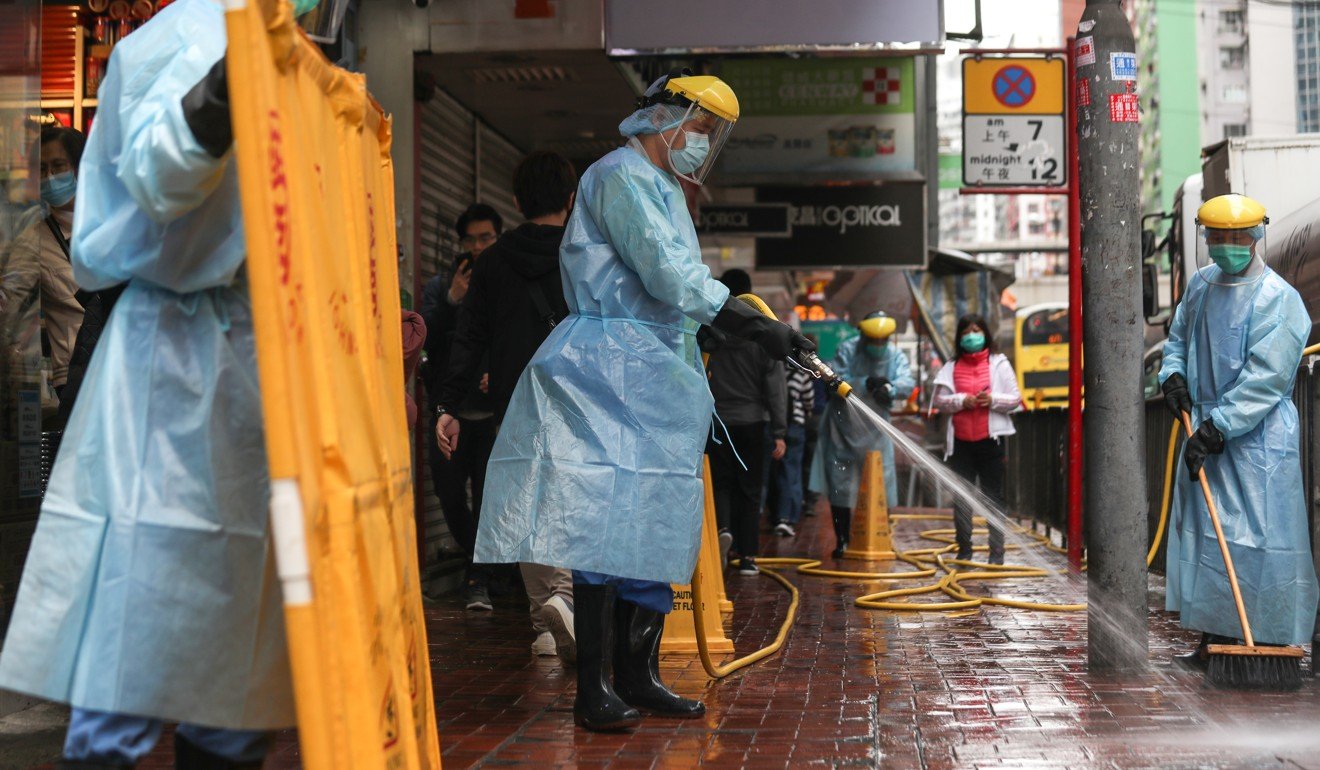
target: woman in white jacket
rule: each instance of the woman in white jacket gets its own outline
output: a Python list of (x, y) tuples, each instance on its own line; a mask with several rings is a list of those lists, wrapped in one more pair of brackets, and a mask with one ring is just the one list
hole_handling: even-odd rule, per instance
[[(1002, 504), (1005, 472), (1005, 453), (1002, 438), (1016, 432), (1009, 414), (1020, 407), (1021, 397), (1014, 371), (1006, 356), (998, 353), (987, 332), (988, 326), (982, 315), (968, 314), (959, 319), (956, 329), (957, 355), (941, 369), (935, 380), (934, 407), (950, 416), (946, 440), (946, 460), (951, 468), (970, 482), (979, 485), (984, 494)], [(954, 508), (958, 560), (972, 559), (972, 512), (964, 505), (956, 503)], [(989, 527), (989, 564), (1002, 564), (1004, 557), (1004, 533), (991, 523)]]

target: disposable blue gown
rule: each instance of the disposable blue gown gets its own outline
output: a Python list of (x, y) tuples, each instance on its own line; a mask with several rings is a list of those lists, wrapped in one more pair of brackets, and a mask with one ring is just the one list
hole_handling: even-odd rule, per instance
[[(813, 459), (809, 487), (812, 491), (827, 495), (832, 506), (855, 507), (860, 474), (860, 464), (869, 451), (882, 451), (887, 501), (892, 506), (897, 504), (897, 477), (892, 440), (865, 419), (859, 420), (847, 409), (843, 399), (831, 397), (821, 418), (817, 451)], [(841, 345), (831, 367), (853, 387), (853, 394), (848, 398), (860, 398), (885, 420), (889, 419), (889, 409), (881, 407), (866, 391), (866, 380), (872, 376), (887, 378), (893, 386), (895, 404), (910, 397), (915, 385), (909, 361), (905, 353), (892, 344), (886, 345), (884, 355), (873, 357), (864, 351), (862, 337)]]
[[(1316, 617), (1318, 585), (1312, 560), (1299, 453), (1299, 419), (1291, 394), (1311, 321), (1297, 292), (1268, 267), (1252, 278), (1233, 278), (1211, 265), (1192, 277), (1186, 295), (1178, 307), (1165, 347), (1160, 382), (1177, 372), (1186, 378), (1194, 405), (1193, 426), (1210, 418), (1226, 438), (1224, 453), (1207, 457), (1205, 470), (1231, 554), (1255, 641), (1276, 644), (1301, 644), (1310, 641)], [(1168, 532), (1166, 609), (1179, 612), (1182, 626), (1212, 634), (1243, 638), (1223, 560), (1199, 483), (1191, 480), (1180, 462)]]
[(709, 324), (727, 300), (728, 289), (713, 279), (701, 260), (695, 230), (679, 185), (631, 146), (607, 154), (584, 173), (561, 247), (561, 274), (570, 315), (547, 338), (518, 381), (489, 462), (475, 556), (478, 562), (530, 562), (641, 580), (686, 584), (691, 578), (699, 545), (703, 510), (702, 455), (712, 422), (713, 401), (700, 361), (695, 335), (698, 324)]
[(235, 166), (230, 155), (216, 161), (197, 144), (185, 123), (179, 100), (226, 52), (223, 12), (212, 0), (179, 0), (115, 48), (100, 93), (100, 108), (82, 160), (72, 248), (75, 277), (88, 290), (128, 282), (96, 350), (56, 460), (0, 658), (0, 686), (80, 707), (224, 728), (273, 729), (295, 724), (280, 595), (268, 535), (268, 485), (250, 305), (242, 275), (245, 248)]

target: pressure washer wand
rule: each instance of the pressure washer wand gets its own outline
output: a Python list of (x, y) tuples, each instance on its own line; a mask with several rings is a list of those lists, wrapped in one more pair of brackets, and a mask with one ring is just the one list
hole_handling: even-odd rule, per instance
[(839, 396), (845, 398), (852, 394), (852, 387), (839, 375), (812, 351), (798, 350), (795, 355), (790, 361), (808, 372), (814, 377), (822, 380), (828, 388)]
[[(805, 350), (796, 350), (793, 355), (787, 358), (788, 362), (807, 372), (815, 378), (823, 380), (827, 387), (839, 396), (845, 398), (851, 394), (853, 388), (819, 358), (814, 352)], [(769, 318), (777, 318), (773, 312), (764, 301), (754, 294), (749, 293), (738, 295), (740, 299), (751, 305)]]

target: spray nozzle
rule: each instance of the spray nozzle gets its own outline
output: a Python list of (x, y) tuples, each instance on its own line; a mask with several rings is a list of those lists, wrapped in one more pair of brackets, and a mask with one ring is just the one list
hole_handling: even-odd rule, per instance
[(841, 397), (846, 397), (851, 394), (852, 388), (847, 382), (813, 352), (800, 349), (790, 361), (806, 371), (816, 378), (822, 380), (829, 389)]

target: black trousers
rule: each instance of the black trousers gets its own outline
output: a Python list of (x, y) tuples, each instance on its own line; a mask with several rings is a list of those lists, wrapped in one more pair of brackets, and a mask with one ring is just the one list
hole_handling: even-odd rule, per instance
[[(448, 461), (440, 451), (435, 436), (435, 419), (429, 420), (427, 434), (429, 463), (435, 492), (440, 502), (443, 515), (451, 534), (470, 561), (474, 550), (487, 466), (497, 432), (497, 421), (493, 418), (478, 420), (460, 420), (461, 428), (458, 448)], [(469, 482), (471, 486), (471, 504), (469, 504)]]
[[(766, 457), (766, 422), (759, 422), (747, 425), (727, 425), (730, 442), (719, 436), (722, 443), (716, 444), (712, 441), (708, 446), (717, 519), (721, 529), (728, 529), (734, 538), (734, 547), (741, 556), (756, 556), (759, 551), (759, 522), (764, 484), (764, 468)], [(747, 469), (735, 457), (735, 450)], [(717, 433), (724, 433), (717, 427)]]
[[(969, 442), (955, 439), (954, 450), (948, 461), (949, 467), (973, 485), (979, 484), (980, 490), (997, 505), (1002, 508), (1005, 473), (1005, 449), (1002, 440), (990, 439)], [(954, 509), (955, 527), (959, 558), (970, 558), (972, 549), (973, 512), (960, 502), (955, 502)], [(989, 527), (990, 557), (1002, 557), (1004, 550), (1004, 536), (1002, 531), (991, 521)]]
[(808, 483), (811, 477), (811, 472), (818, 439), (820, 413), (811, 412), (806, 415), (806, 434), (802, 460), (802, 473), (804, 493), (804, 507), (811, 505), (819, 498), (818, 494), (807, 489)]

